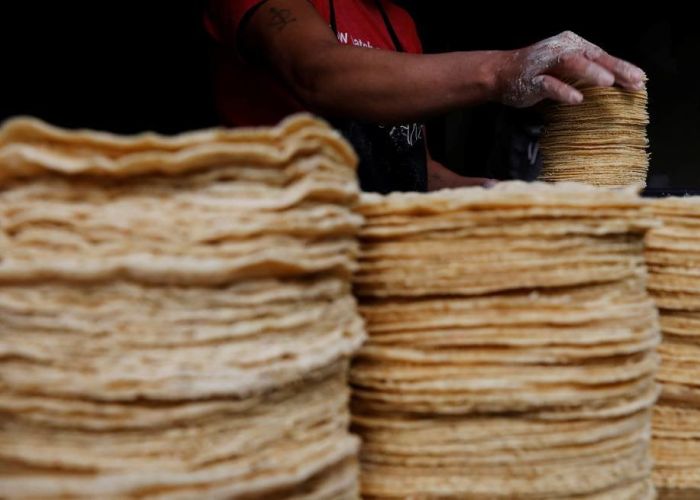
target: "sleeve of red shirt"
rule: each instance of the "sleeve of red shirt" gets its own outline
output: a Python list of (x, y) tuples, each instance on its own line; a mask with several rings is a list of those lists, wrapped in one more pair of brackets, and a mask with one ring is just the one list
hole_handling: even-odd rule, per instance
[(238, 31), (241, 25), (252, 12), (263, 4), (267, 0), (209, 0), (204, 17), (204, 23), (207, 30), (212, 37), (219, 42), (231, 45), (236, 45), (236, 39)]

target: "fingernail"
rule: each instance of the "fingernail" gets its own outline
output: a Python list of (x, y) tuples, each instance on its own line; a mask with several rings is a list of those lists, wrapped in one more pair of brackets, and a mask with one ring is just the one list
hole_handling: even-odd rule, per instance
[(491, 188), (495, 187), (498, 183), (498, 181), (494, 180), (488, 180), (483, 183), (483, 187), (486, 188)]
[(575, 90), (570, 92), (569, 99), (572, 104), (578, 104), (582, 102), (583, 100), (583, 94)]
[(641, 69), (634, 67), (629, 71), (629, 75), (630, 79), (637, 80), (646, 80), (646, 74)]
[(645, 87), (646, 86), (644, 80), (641, 80), (633, 85), (633, 89), (636, 90), (643, 90)]

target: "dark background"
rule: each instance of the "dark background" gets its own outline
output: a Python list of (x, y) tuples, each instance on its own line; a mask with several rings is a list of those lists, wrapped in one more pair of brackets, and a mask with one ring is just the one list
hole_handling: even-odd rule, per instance
[[(208, 42), (202, 28), (198, 2), (194, 0), (150, 1), (123, 1), (117, 2), (2, 2), (0, 8), (0, 42), (3, 49), (0, 65), (0, 120), (16, 114), (31, 114), (61, 126), (94, 128), (124, 133), (152, 130), (171, 133), (214, 125), (217, 121), (212, 105), (209, 77)], [(512, 48), (524, 46), (568, 28), (644, 68), (649, 77), (651, 161), (650, 185), (655, 187), (700, 188), (700, 36), (692, 12), (654, 8), (653, 13), (624, 15), (587, 11), (586, 5), (573, 4), (560, 13), (546, 10), (544, 4), (515, 10), (500, 3), (467, 10), (463, 1), (404, 1), (415, 14), (427, 51)], [(499, 175), (504, 124), (520, 120), (523, 115), (493, 104), (458, 112), (429, 121), (429, 137), (433, 155), (457, 171), (473, 175)]]

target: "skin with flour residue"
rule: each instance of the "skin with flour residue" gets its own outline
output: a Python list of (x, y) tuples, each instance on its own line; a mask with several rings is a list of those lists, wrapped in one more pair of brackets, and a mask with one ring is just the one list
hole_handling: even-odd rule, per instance
[(515, 107), (529, 107), (544, 99), (551, 98), (573, 104), (581, 102), (582, 96), (580, 92), (563, 81), (574, 79), (574, 75), (585, 75), (587, 80), (602, 86), (609, 86), (616, 83), (630, 90), (640, 90), (644, 84), (640, 80), (645, 76), (639, 69), (624, 61), (610, 57), (599, 47), (571, 32), (567, 31), (522, 49), (511, 52), (508, 63), (504, 65), (506, 75), (503, 79), (506, 83), (502, 96), (502, 102)]

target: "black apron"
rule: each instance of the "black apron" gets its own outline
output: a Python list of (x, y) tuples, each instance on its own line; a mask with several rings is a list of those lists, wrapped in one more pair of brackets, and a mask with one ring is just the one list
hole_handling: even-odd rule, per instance
[[(394, 191), (427, 191), (427, 160), (423, 125), (419, 123), (403, 124), (378, 124), (366, 123), (348, 119), (330, 119), (331, 124), (340, 131), (354, 147), (359, 157), (358, 173), (361, 187), (364, 191), (387, 193)], [(379, 0), (374, 0), (383, 18), (385, 25), (397, 52), (404, 52), (404, 48), (395, 32), (386, 12)], [(330, 26), (337, 37), (337, 27), (334, 0), (329, 0), (330, 14)]]

